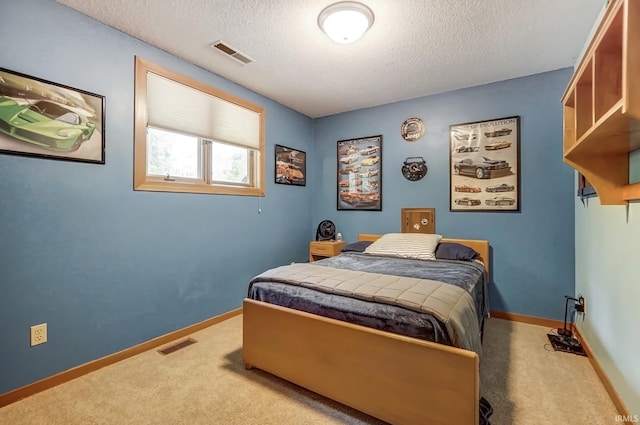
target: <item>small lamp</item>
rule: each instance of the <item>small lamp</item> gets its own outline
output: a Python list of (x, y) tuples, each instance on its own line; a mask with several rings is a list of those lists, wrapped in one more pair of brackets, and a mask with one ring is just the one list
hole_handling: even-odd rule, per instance
[(374, 15), (370, 8), (361, 3), (350, 1), (345, 1), (332, 4), (324, 9), (320, 14), (318, 18), (318, 25), (328, 36), (332, 40), (338, 43), (345, 44), (353, 43), (362, 37), (365, 32), (370, 28), (374, 21)]

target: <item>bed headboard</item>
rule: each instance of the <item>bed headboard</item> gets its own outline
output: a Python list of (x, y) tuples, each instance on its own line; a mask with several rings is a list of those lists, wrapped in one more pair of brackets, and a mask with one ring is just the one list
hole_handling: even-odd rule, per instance
[[(489, 276), (489, 261), (490, 257), (489, 252), (489, 242), (486, 240), (464, 239), (442, 238), (440, 242), (449, 242), (461, 244), (473, 249), (481, 255), (477, 259), (483, 263), (486, 271), (487, 276)], [(358, 234), (358, 241), (374, 241), (381, 237), (381, 234)]]

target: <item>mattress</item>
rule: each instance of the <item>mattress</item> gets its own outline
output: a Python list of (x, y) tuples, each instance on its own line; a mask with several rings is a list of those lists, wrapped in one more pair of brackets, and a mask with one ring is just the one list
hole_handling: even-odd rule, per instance
[[(442, 320), (442, 316), (386, 302), (375, 301), (331, 292), (311, 284), (296, 282), (288, 282), (283, 279), (270, 279), (268, 273), (257, 276), (250, 281), (248, 293), (249, 298), (330, 318), (411, 337), (472, 350), (481, 353), (478, 335), (451, 335), (451, 326)], [(313, 266), (423, 279), (454, 285), (466, 291), (474, 301), (468, 307), (477, 321), (477, 326), (472, 326), (474, 333), (481, 328), (489, 310), (484, 268), (481, 263), (472, 261), (430, 260), (416, 260), (349, 252), (333, 257), (314, 262)], [(457, 341), (474, 341), (461, 346)]]

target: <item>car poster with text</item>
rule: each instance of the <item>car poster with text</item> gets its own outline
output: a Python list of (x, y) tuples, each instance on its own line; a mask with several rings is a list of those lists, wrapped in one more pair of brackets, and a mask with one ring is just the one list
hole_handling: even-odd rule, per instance
[(382, 135), (353, 139), (337, 141), (337, 188), (338, 192), (337, 203), (337, 210), (358, 210), (381, 211), (381, 198), (382, 166), (381, 162), (382, 154)]
[(520, 211), (519, 172), (519, 116), (514, 116), (486, 121), (450, 125), (450, 211)]

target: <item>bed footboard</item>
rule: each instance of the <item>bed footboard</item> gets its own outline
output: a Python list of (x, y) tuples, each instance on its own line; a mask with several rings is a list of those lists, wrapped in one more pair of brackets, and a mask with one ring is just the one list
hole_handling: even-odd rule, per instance
[(454, 424), (477, 425), (479, 420), (478, 404), (479, 396), (479, 361), (476, 353), (460, 349), (397, 335), (249, 299), (243, 301), (243, 359), (247, 367), (256, 367), (329, 398), (393, 424), (419, 425), (428, 424)]

